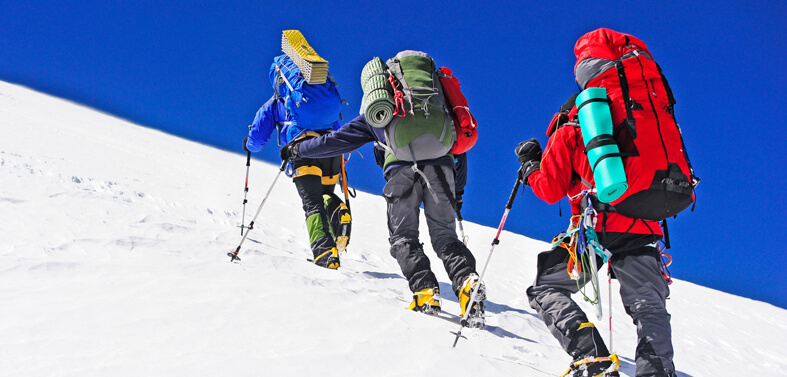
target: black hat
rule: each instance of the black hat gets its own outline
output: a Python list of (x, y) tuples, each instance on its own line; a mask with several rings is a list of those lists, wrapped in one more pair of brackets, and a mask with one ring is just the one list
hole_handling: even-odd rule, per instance
[(547, 136), (551, 137), (553, 133), (569, 120), (568, 114), (572, 109), (575, 105), (575, 101), (579, 93), (573, 93), (567, 100), (564, 105), (560, 107), (558, 112), (553, 117), (548, 127)]

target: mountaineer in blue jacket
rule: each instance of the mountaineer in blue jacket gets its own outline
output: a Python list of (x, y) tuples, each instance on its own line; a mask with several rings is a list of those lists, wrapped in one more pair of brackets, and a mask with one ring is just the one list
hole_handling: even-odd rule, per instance
[[(340, 266), (337, 239), (342, 248), (346, 246), (348, 239), (350, 231), (350, 214), (346, 206), (334, 192), (341, 172), (342, 157), (338, 155), (329, 157), (302, 159), (292, 163), (292, 180), (301, 198), (315, 264), (331, 269), (336, 269)], [(275, 129), (278, 133), (278, 144), (283, 145), (315, 137), (338, 129), (338, 122), (334, 122), (325, 129), (317, 130), (306, 129), (293, 123), (283, 97), (274, 95), (258, 111), (252, 124), (248, 136), (244, 139), (243, 146), (244, 151), (258, 152), (269, 140)]]

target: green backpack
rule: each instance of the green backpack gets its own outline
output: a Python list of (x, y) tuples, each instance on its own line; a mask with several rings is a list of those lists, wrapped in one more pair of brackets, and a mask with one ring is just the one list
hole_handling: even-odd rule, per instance
[(455, 129), (446, 105), (444, 94), (438, 77), (435, 62), (427, 53), (417, 51), (404, 50), (386, 62), (388, 71), (394, 80), (389, 79), (394, 86), (395, 115), (392, 121), (385, 126), (386, 143), (383, 147), (386, 151), (385, 165), (394, 160), (411, 161), (415, 162), (439, 158), (448, 154), (456, 139)]

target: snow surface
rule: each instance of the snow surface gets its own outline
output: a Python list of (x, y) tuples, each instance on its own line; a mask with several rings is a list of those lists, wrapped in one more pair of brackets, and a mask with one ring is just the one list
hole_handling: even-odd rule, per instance
[[(536, 253), (549, 247), (546, 243), (504, 231), (487, 270), (488, 314), (486, 330), (466, 329), (456, 348), (451, 348), (457, 324), (405, 310), (411, 295), (395, 261), (388, 253), (384, 199), (361, 191), (353, 201), (353, 236), (340, 270), (330, 271), (306, 263), (310, 253), (300, 199), (286, 176), (279, 180), (241, 251), (242, 264), (232, 264), (226, 254), (240, 242), (245, 157), (144, 128), (96, 111), (0, 81), (0, 335), (0, 376), (434, 376), (558, 376), (571, 361), (526, 302), (524, 291), (534, 278)], [(672, 318), (677, 367), (680, 376), (787, 376), (787, 312), (774, 306), (676, 280), (668, 305)], [(634, 376), (635, 328), (623, 309), (613, 281), (613, 349), (622, 357), (621, 375)], [(252, 161), (246, 225), (276, 175), (278, 166)], [(481, 266), (487, 257), (496, 229), (465, 222), (469, 243)], [(444, 310), (455, 318), (460, 311), (444, 271), (423, 237), (444, 294)], [(596, 324), (608, 339), (607, 282), (602, 283), (605, 317)], [(515, 206), (511, 216), (527, 215)], [(590, 305), (581, 303), (594, 320)], [(708, 263), (729, 263), (708, 258)], [(712, 255), (699, 251), (696, 258)]]

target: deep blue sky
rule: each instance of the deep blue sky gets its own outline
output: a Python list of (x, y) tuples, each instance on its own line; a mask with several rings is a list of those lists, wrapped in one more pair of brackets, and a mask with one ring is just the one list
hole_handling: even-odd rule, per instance
[[(238, 165), (245, 164), (240, 144), (258, 107), (273, 94), (267, 75), (272, 58), (280, 52), (281, 30), (300, 29), (319, 54), (327, 59), (343, 97), (350, 101), (344, 112), (345, 120), (356, 116), (362, 95), (359, 78), (362, 66), (376, 55), (385, 59), (404, 49), (426, 50), (439, 64), (453, 68), (480, 126), (481, 139), (470, 154), (470, 174), (463, 214), (468, 220), (497, 227), (519, 166), (512, 152), (518, 141), (536, 136), (544, 145), (546, 123), (568, 95), (575, 91), (573, 45), (582, 34), (602, 26), (635, 35), (645, 42), (669, 79), (677, 100), (676, 112), (694, 168), (701, 179), (695, 213), (684, 213), (670, 223), (673, 263), (671, 270), (675, 277), (787, 308), (787, 278), (781, 213), (786, 214), (787, 140), (783, 117), (787, 84), (785, 51), (787, 39), (782, 18), (787, 12), (785, 1), (531, 2), (468, 2), (464, 5), (434, 2), (300, 1), (228, 1), (217, 2), (167, 1), (35, 1), (3, 2), (0, 13), (0, 80), (16, 83), (81, 103), (150, 127), (238, 153)], [(546, 241), (567, 226), (569, 206), (562, 200), (563, 217), (558, 217), (558, 205), (548, 206), (528, 191), (518, 197), (505, 229)], [(360, 150), (366, 158), (353, 157), (348, 167), (354, 187), (378, 195), (384, 183), (368, 146)], [(278, 147), (270, 144), (256, 157), (277, 162)], [(269, 178), (251, 177), (253, 189), (264, 190)], [(239, 208), (243, 177), (238, 177)], [(474, 250), (480, 258), (486, 258), (487, 250)], [(490, 232), (470, 237), (494, 237)]]

